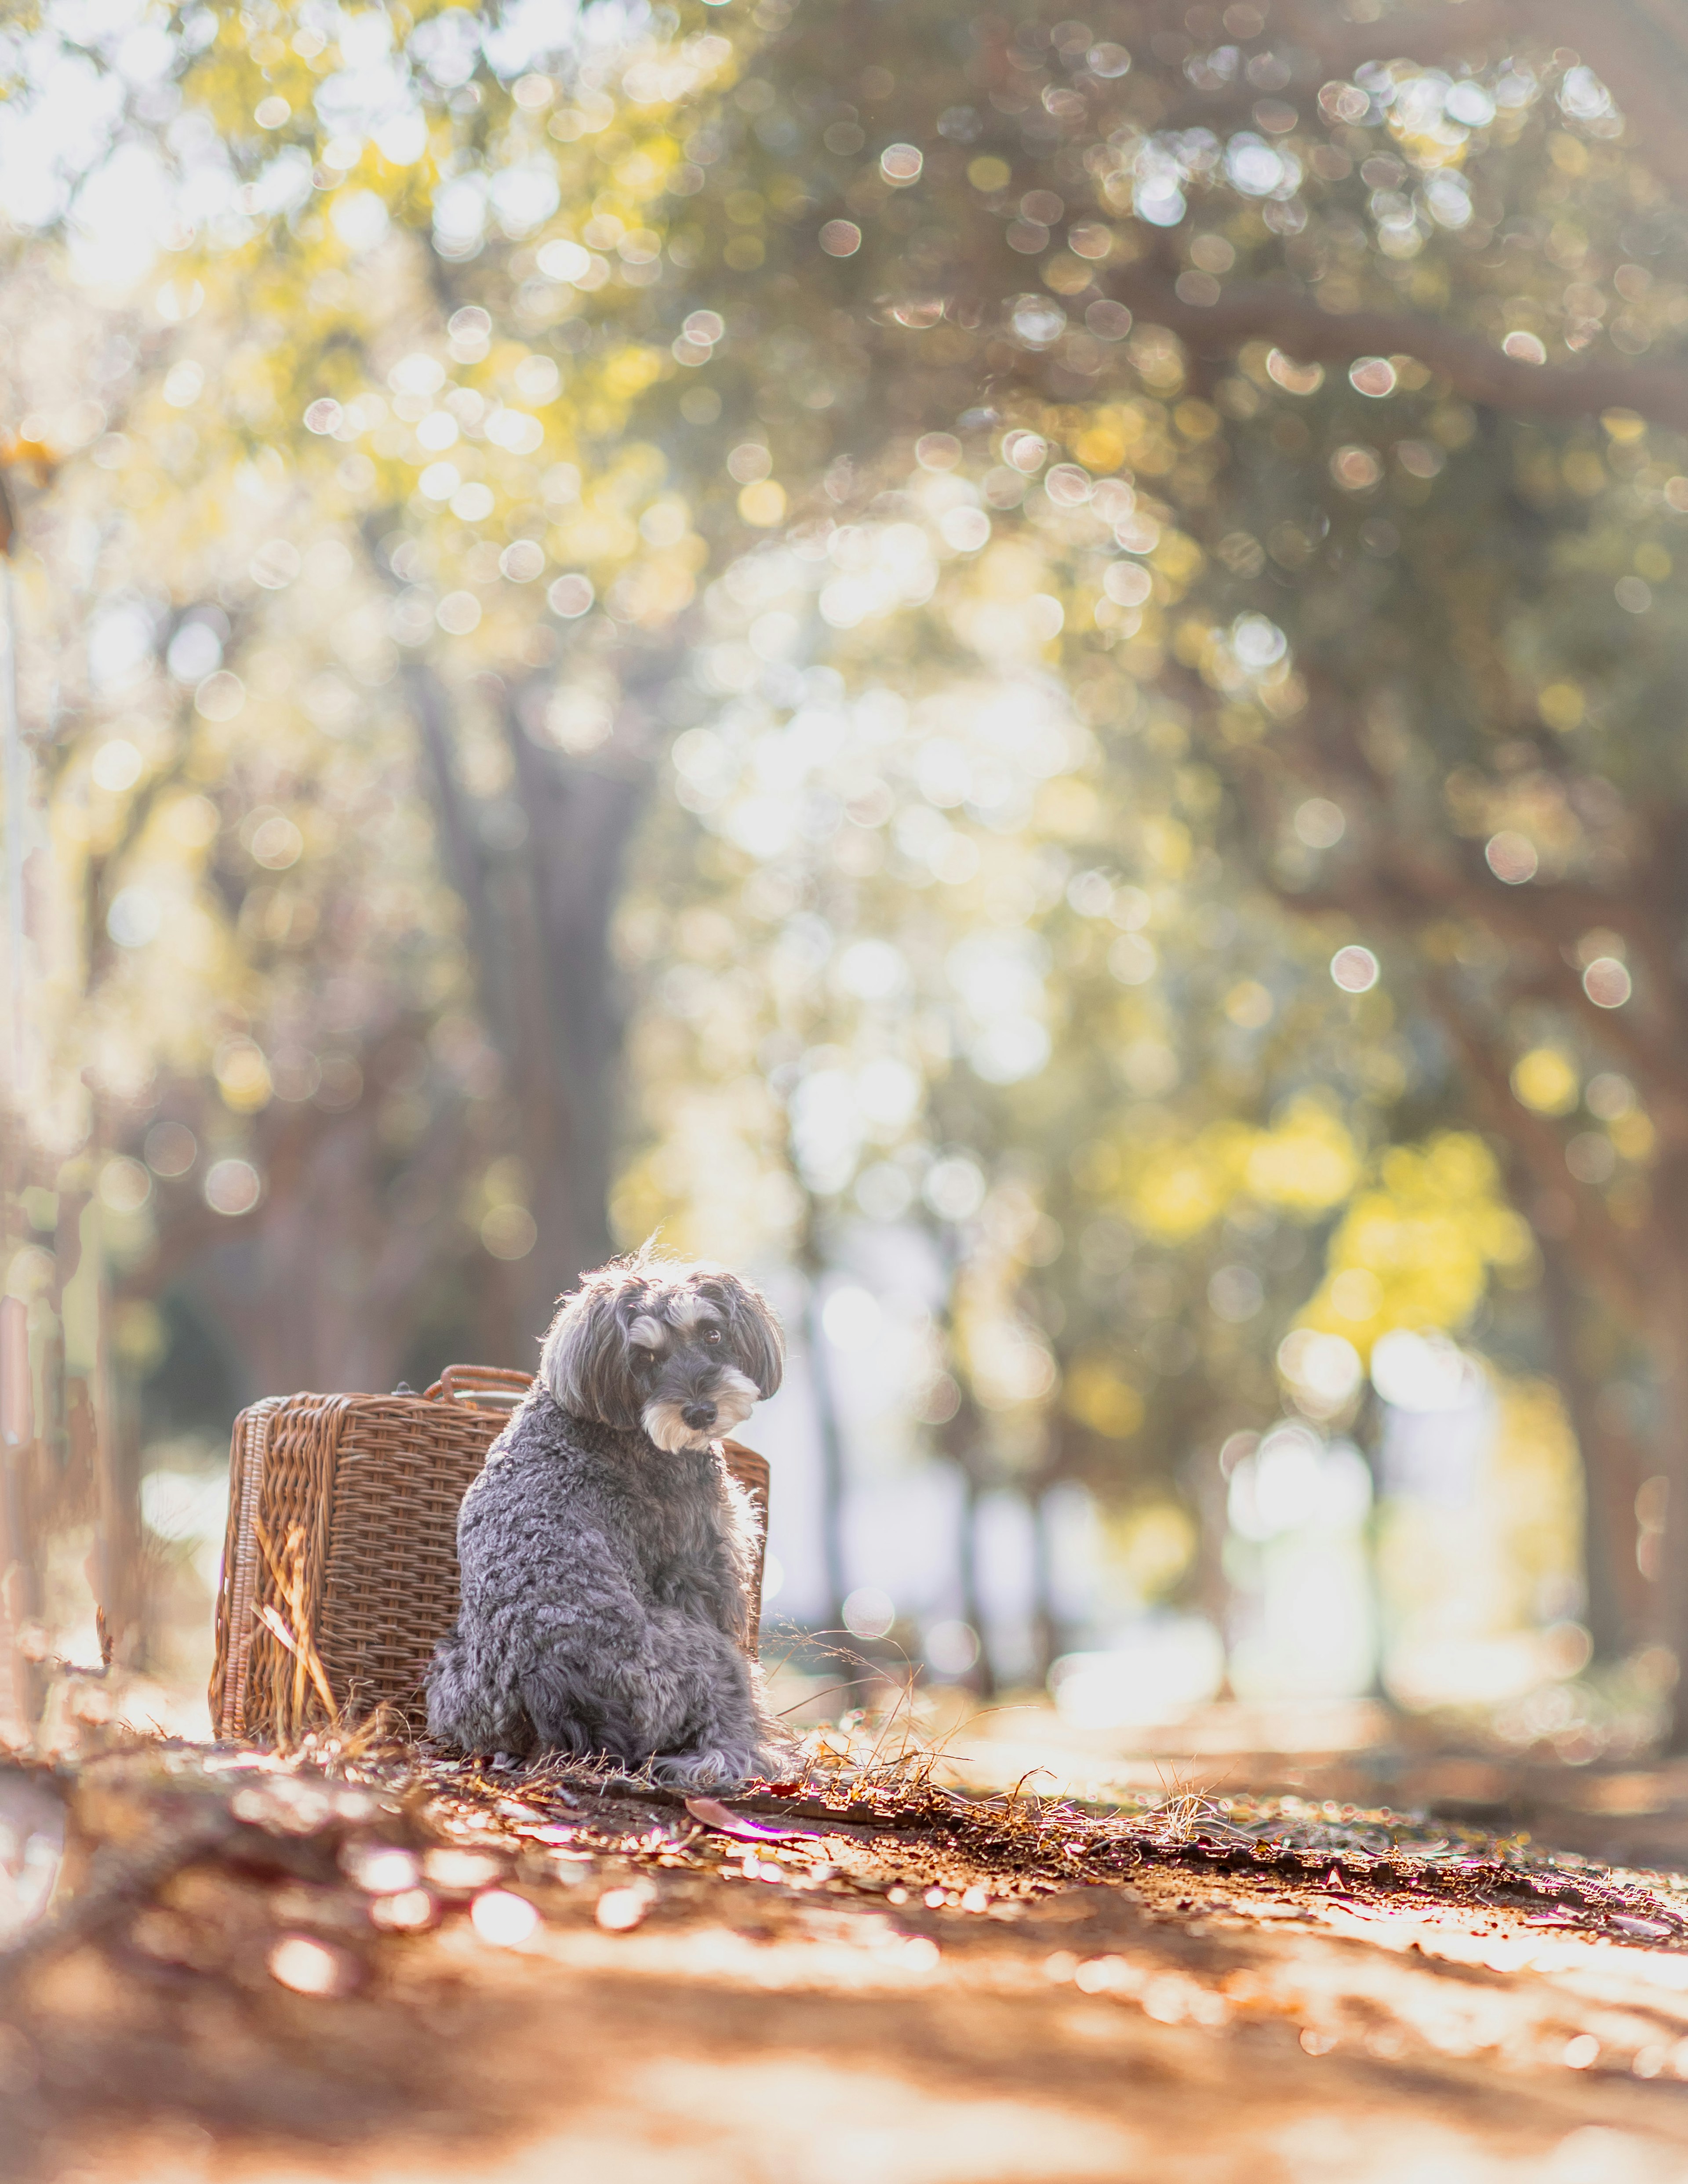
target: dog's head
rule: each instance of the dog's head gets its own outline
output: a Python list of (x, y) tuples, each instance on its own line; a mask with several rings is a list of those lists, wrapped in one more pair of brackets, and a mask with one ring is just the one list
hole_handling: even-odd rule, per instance
[(783, 1339), (777, 1322), (764, 1298), (749, 1284), (720, 1269), (665, 1262), (643, 1252), (596, 1269), (562, 1301), (543, 1346), (539, 1377), (563, 1410), (623, 1430), (643, 1429), (655, 1445), (669, 1452), (700, 1449), (742, 1424), (756, 1401), (776, 1392), (783, 1373)]

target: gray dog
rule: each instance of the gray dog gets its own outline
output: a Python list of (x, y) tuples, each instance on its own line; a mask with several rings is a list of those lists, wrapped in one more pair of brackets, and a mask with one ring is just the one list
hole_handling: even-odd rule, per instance
[(783, 1338), (768, 1305), (751, 1286), (728, 1273), (660, 1261), (647, 1251), (593, 1272), (561, 1304), (543, 1344), (538, 1377), (465, 1496), (458, 1524), (462, 1599), (458, 1623), (437, 1651), (428, 1674), (428, 1730), (436, 1739), (472, 1752), (602, 1754), (688, 1786), (738, 1783), (754, 1773), (773, 1734), (762, 1708), (757, 1674), (744, 1652), (748, 1583), (755, 1566), (756, 1513), (715, 1446), (781, 1384)]

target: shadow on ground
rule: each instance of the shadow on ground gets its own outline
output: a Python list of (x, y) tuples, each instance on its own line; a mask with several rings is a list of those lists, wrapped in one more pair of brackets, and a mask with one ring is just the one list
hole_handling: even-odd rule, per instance
[(274, 1758), (151, 1741), (61, 1769), (0, 1775), (0, 1850), (9, 1816), (15, 1903), (62, 1819), (65, 1869), (51, 1908), (14, 1929), (0, 1959), (0, 2173), (21, 2181), (524, 2179), (593, 2173), (705, 2184), (961, 2184), (1147, 2177), (1478, 2184), (1662, 2184), (1688, 2177), (1688, 1880), (1636, 1852), (1688, 1854), (1688, 1780), (1670, 1770), (1453, 1773), (1413, 1817), (1343, 1757), (1299, 1755), (1279, 1794), (1182, 1795), (1113, 1809), (937, 1788), (907, 1767), (868, 1780), (780, 1785), (720, 1802), (560, 1769), (514, 1778), (393, 1752)]

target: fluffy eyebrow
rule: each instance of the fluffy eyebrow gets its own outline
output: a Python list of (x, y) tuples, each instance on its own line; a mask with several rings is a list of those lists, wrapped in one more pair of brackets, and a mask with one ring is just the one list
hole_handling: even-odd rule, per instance
[(658, 1321), (649, 1315), (642, 1313), (635, 1318), (629, 1325), (628, 1339), (633, 1345), (655, 1351), (661, 1348), (664, 1339), (664, 1331)]

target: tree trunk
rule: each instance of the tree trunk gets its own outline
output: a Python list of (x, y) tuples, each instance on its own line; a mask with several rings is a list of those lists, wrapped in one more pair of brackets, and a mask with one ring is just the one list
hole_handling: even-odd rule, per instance
[(978, 1533), (983, 1491), (980, 1421), (978, 1407), (967, 1387), (963, 1384), (957, 1412), (941, 1430), (942, 1446), (961, 1475), (963, 1488), (957, 1535), (957, 1568), (962, 1618), (974, 1632), (979, 1649), (976, 1663), (965, 1680), (982, 1699), (992, 1697), (999, 1686), (978, 1583)]
[(1634, 1468), (1612, 1427), (1601, 1417), (1597, 1392), (1580, 1351), (1587, 1304), (1579, 1295), (1564, 1259), (1556, 1246), (1543, 1240), (1543, 1301), (1552, 1350), (1552, 1369), (1577, 1439), (1585, 1490), (1584, 1548), (1587, 1622), (1597, 1660), (1620, 1659), (1637, 1641), (1634, 1502)]
[(1048, 1503), (1050, 1489), (1046, 1483), (1038, 1485), (1030, 1497), (1033, 1531), (1033, 1676), (1039, 1687), (1046, 1687), (1054, 1663), (1063, 1649), (1061, 1631), (1054, 1603), (1054, 1574)]
[(93, 1560), (94, 1592), (117, 1663), (129, 1668), (144, 1666), (146, 1646), (146, 1590), (139, 1496), (139, 1444), (135, 1419), (122, 1405), (112, 1367), (110, 1293), (104, 1264), (98, 1270), (97, 1350), (92, 1384), (97, 1486), (96, 1540)]
[(593, 770), (538, 745), (524, 731), (512, 705), (505, 717), (527, 829), (520, 900), (510, 904), (511, 937), (520, 981), (506, 1036), (522, 1152), (531, 1174), (539, 1241), (530, 1258), (517, 1263), (521, 1333), (528, 1341), (543, 1331), (558, 1295), (610, 1254), (608, 1201), (614, 1150), (614, 1096), (623, 1030), (610, 952), (610, 928), (627, 849), (643, 803), (644, 771)]
[(967, 1680), (980, 1699), (989, 1699), (995, 1696), (998, 1684), (978, 1585), (978, 1536), (982, 1488), (974, 1462), (963, 1461), (962, 1468), (965, 1485), (960, 1528), (958, 1562), (963, 1618), (975, 1632), (978, 1646), (978, 1659)]
[(1656, 1373), (1659, 1429), (1654, 1451), (1657, 1468), (1668, 1482), (1658, 1585), (1657, 1637), (1674, 1652), (1678, 1666), (1667, 1745), (1673, 1754), (1688, 1753), (1688, 1251), (1683, 1223), (1688, 1214), (1688, 1156), (1678, 1155), (1661, 1163), (1655, 1178), (1655, 1224), (1674, 1246), (1656, 1255), (1650, 1327)]
[(843, 1440), (820, 1301), (818, 1269), (805, 1266), (805, 1340), (813, 1394), (821, 1459), (821, 1544), (827, 1594), (826, 1627), (837, 1631), (843, 1629), (844, 1602), (849, 1588), (844, 1540), (847, 1485)]
[(611, 1251), (607, 1204), (615, 1146), (615, 1088), (622, 1028), (610, 950), (610, 928), (626, 855), (648, 785), (652, 737), (643, 698), (671, 672), (677, 656), (666, 649), (632, 659), (613, 735), (588, 761), (569, 757), (532, 732), (539, 693), (506, 692), (502, 713), (525, 833), (519, 845), (500, 854), (484, 838), (457, 769), (448, 689), (432, 668), (412, 669), (409, 686), (425, 752), (446, 877), (464, 902), (482, 1022), (503, 1062), (510, 1145), (525, 1166), (538, 1240), (530, 1254), (499, 1267), (497, 1284), (508, 1319), (493, 1361), (528, 1366), (559, 1295)]
[[(382, 1392), (394, 1386), (410, 1340), (419, 1292), (438, 1273), (441, 1249), (434, 1215), (457, 1183), (462, 1156), (462, 1117), (454, 1106), (440, 1112), (396, 1175), (379, 1139), (378, 1095), (370, 1089), (349, 1112), (329, 1116), (305, 1108), (286, 1117), (261, 1147), (269, 1195), (258, 1212), (231, 1223), (216, 1217), (209, 1247), (203, 1241), (187, 1276), (206, 1316), (224, 1327), (247, 1372), (243, 1399), (302, 1390)], [(161, 1287), (172, 1270), (154, 1267), (150, 1279)]]
[[(492, 1260), (465, 1238), (483, 1362), (530, 1367), (558, 1295), (610, 1251), (606, 1204), (615, 1147), (615, 1076), (621, 1036), (609, 936), (626, 850), (639, 813), (652, 745), (641, 694), (672, 669), (671, 652), (635, 655), (614, 734), (588, 766), (532, 738), (516, 694), (507, 695), (504, 715), (526, 838), (506, 851), (491, 844), (457, 768), (451, 691), (432, 667), (414, 666), (407, 677), (436, 818), (444, 878), (463, 901), (482, 1026), (503, 1061), (505, 1132), (493, 1150), (515, 1153), (526, 1171), (537, 1243), (521, 1259)], [(454, 1103), (444, 1107), (397, 1177), (376, 1131), (379, 1096), (372, 1084), (350, 1113), (271, 1111), (262, 1150), (269, 1193), (259, 1212), (231, 1223), (205, 1214), (168, 1263), (144, 1268), (140, 1287), (153, 1293), (184, 1267), (209, 1314), (226, 1326), (248, 1370), (248, 1397), (300, 1390), (380, 1391), (395, 1384), (410, 1343), (421, 1289), (444, 1270), (439, 1213), (463, 1183), (466, 1119)], [(370, 1028), (365, 1063), (398, 1025)]]
[(39, 1624), (42, 1615), (42, 1559), (36, 1486), (40, 1445), (34, 1409), (27, 1306), (21, 1298), (0, 1298), (0, 1727), (22, 1738), (34, 1730), (42, 1696), (40, 1669), (28, 1658), (20, 1636), (26, 1626)]

